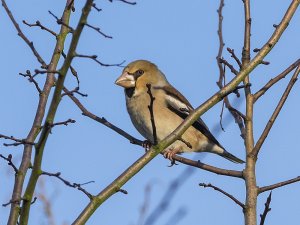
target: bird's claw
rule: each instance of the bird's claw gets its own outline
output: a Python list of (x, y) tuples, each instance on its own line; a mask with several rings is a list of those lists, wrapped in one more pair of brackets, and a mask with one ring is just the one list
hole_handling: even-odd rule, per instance
[(171, 167), (175, 165), (178, 165), (174, 159), (173, 160), (173, 156), (177, 153), (170, 150), (168, 150), (164, 152), (163, 155), (164, 157), (170, 160), (171, 164), (168, 166)]
[(142, 146), (145, 150), (146, 152), (152, 147), (152, 143), (150, 141), (146, 140), (144, 142), (143, 140)]

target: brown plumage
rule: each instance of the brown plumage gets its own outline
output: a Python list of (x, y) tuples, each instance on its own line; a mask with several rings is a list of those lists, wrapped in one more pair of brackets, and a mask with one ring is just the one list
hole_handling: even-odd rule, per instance
[[(129, 64), (125, 67), (121, 76), (117, 79), (115, 83), (125, 88), (126, 103), (128, 112), (135, 127), (147, 140), (153, 143), (153, 137), (152, 126), (148, 106), (150, 102), (150, 98), (147, 89), (146, 84), (151, 84), (151, 90), (152, 94), (155, 98), (153, 110), (155, 121), (158, 142), (163, 139), (178, 127), (193, 109), (193, 108), (186, 98), (168, 82), (164, 74), (159, 70), (155, 64), (145, 60), (138, 60)], [(243, 163), (244, 161), (229, 153), (224, 148), (211, 133), (200, 117), (182, 136), (182, 140), (177, 140), (164, 151), (164, 155), (171, 160), (174, 154), (186, 152), (209, 152), (217, 154), (227, 159), (237, 163)]]

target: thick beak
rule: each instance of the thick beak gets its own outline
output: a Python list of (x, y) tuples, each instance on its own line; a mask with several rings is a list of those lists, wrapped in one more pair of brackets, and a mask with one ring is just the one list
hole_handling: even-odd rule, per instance
[(115, 81), (115, 85), (116, 84), (125, 88), (130, 88), (135, 86), (135, 80), (133, 76), (133, 75), (128, 74), (128, 72), (123, 72), (121, 76)]

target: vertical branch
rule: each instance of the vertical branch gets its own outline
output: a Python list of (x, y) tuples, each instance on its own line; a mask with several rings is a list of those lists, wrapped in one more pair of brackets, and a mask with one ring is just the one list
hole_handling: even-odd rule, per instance
[[(246, 119), (245, 123), (246, 133), (245, 138), (246, 156), (246, 167), (244, 171), (245, 182), (246, 188), (246, 198), (244, 214), (245, 222), (246, 225), (256, 225), (257, 221), (257, 214), (256, 210), (257, 200), (257, 190), (255, 169), (256, 159), (251, 153), (254, 146), (253, 125), (253, 111), (254, 101), (252, 93), (251, 95), (250, 81), (249, 76), (246, 76), (244, 80), (246, 100)], [(244, 21), (245, 25), (244, 36), (244, 43), (242, 53), (242, 70), (249, 64), (250, 60), (250, 45), (251, 27), (250, 4), (250, 0), (243, 0), (244, 6), (244, 14), (245, 16)]]
[[(8, 225), (13, 225), (17, 224), (19, 214), (19, 210), (24, 182), (25, 177), (30, 163), (32, 151), (32, 145), (25, 143), (21, 163), (19, 167), (17, 175), (15, 177), (14, 185), (11, 200), (11, 205), (10, 214), (8, 220)], [(1, 0), (4, 8), (13, 24), (18, 32), (18, 34), (30, 48), (37, 59), (41, 64), (42, 68), (48, 68), (49, 71), (55, 71), (60, 58), (61, 52), (63, 48), (65, 39), (69, 31), (69, 29), (62, 25), (59, 35), (57, 37), (56, 45), (52, 55), (52, 57), (50, 62), (48, 66), (34, 47), (33, 43), (26, 37), (20, 28), (18, 24), (14, 18), (11, 12), (6, 4), (5, 0)], [(39, 96), (39, 100), (32, 126), (26, 138), (26, 142), (33, 142), (39, 133), (42, 121), (44, 117), (46, 106), (50, 92), (53, 86), (54, 82), (54, 73), (48, 73), (46, 79), (42, 92)], [(68, 23), (70, 17), (71, 11), (65, 9), (62, 16), (62, 20), (64, 23)]]
[(269, 212), (271, 211), (270, 205), (271, 201), (272, 191), (271, 191), (267, 199), (265, 204), (265, 208), (263, 214), (260, 214), (261, 219), (260, 221), (260, 225), (264, 225), (265, 220), (268, 213)]
[(151, 84), (146, 84), (148, 90), (147, 91), (148, 95), (149, 93), (150, 101), (150, 105), (148, 105), (148, 107), (150, 114), (150, 118), (152, 127), (153, 139), (153, 144), (156, 145), (157, 143), (157, 135), (155, 122), (154, 115), (153, 105), (155, 98), (152, 94), (151, 89)]
[(223, 26), (223, 17), (222, 12), (224, 5), (224, 0), (220, 0), (220, 2), (219, 7), (217, 11), (218, 15), (218, 28), (217, 32), (219, 40), (219, 46), (218, 53), (216, 57), (217, 63), (219, 70), (219, 75), (220, 73), (219, 79), (217, 83), (217, 84), (222, 85), (222, 81), (224, 76), (224, 70), (222, 64), (219, 59), (222, 57), (224, 45), (225, 45), (223, 38), (223, 32), (222, 34)]
[[(81, 16), (78, 23), (77, 28), (74, 30), (68, 53), (60, 70), (59, 71), (59, 75), (57, 79), (55, 88), (51, 103), (48, 112), (39, 140), (35, 147), (36, 149), (33, 165), (32, 171), (23, 199), (23, 203), (21, 208), (20, 219), (20, 225), (28, 225), (29, 214), (31, 202), (36, 185), (38, 179), (41, 174), (41, 167), (43, 156), (44, 149), (51, 129), (51, 124), (53, 124), (54, 118), (56, 114), (57, 109), (61, 99), (61, 93), (64, 86), (64, 81), (68, 70), (75, 55), (78, 42), (83, 29), (85, 25), (94, 0), (87, 0), (84, 7), (83, 7)], [(68, 5), (68, 1), (66, 9), (70, 11)]]

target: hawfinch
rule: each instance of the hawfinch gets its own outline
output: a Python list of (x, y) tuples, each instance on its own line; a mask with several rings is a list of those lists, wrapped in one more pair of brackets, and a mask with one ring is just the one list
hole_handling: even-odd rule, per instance
[[(143, 137), (153, 144), (154, 142), (149, 106), (150, 104), (150, 96), (148, 90), (147, 84), (151, 84), (151, 93), (155, 99), (153, 102), (153, 111), (157, 137), (157, 141), (161, 141), (172, 132), (180, 125), (193, 109), (193, 108), (186, 98), (169, 83), (164, 75), (155, 64), (145, 60), (137, 60), (127, 65), (124, 69), (121, 76), (114, 83), (125, 88), (125, 93), (127, 109), (133, 124)], [(225, 150), (223, 146), (219, 143), (209, 130), (200, 117), (192, 126), (187, 129), (180, 139), (176, 141), (163, 151), (164, 156), (172, 160), (174, 154), (186, 152), (209, 152), (217, 154), (227, 159), (236, 163), (243, 163), (245, 162)]]

